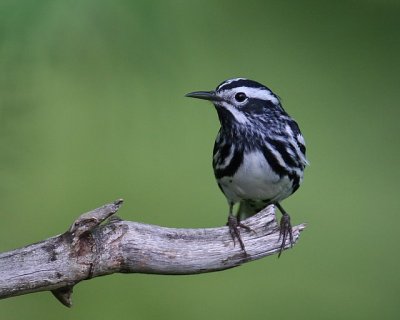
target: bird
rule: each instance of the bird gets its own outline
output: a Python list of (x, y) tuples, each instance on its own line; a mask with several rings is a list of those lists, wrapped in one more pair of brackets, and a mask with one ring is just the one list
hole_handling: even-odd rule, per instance
[[(293, 246), (293, 234), (290, 215), (281, 205), (281, 201), (285, 199), (297, 191), (303, 180), (305, 167), (309, 164), (306, 157), (306, 147), (304, 138), (296, 121), (283, 109), (280, 98), (266, 86), (256, 81), (245, 78), (233, 78), (222, 82), (213, 91), (200, 91), (190, 92), (184, 96), (211, 101), (216, 110), (221, 125), (214, 144), (212, 162), (214, 174), (218, 185), (227, 200), (229, 208), (227, 225), (234, 244), (238, 241), (242, 250), (247, 254), (240, 230), (253, 231), (241, 221), (246, 218), (255, 214), (267, 206), (272, 204), (278, 208), (282, 215), (279, 226), (279, 241), (281, 241), (278, 258), (285, 248), (287, 238)], [(237, 203), (239, 207), (235, 216), (233, 210)]]

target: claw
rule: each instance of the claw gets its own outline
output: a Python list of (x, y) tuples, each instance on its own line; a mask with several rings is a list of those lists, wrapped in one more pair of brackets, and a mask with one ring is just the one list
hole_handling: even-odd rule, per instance
[(286, 244), (287, 237), (289, 236), (290, 246), (292, 247), (294, 242), (293, 241), (293, 235), (291, 223), (289, 214), (285, 212), (285, 214), (284, 212), (280, 221), (280, 230), (279, 237), (278, 241), (280, 241), (282, 237), (282, 242), (280, 248), (280, 250), (278, 256), (279, 258), (283, 251)]
[(229, 228), (229, 231), (234, 243), (235, 246), (236, 244), (236, 239), (237, 239), (241, 248), (247, 256), (247, 253), (244, 244), (241, 238), (240, 229), (238, 228), (242, 228), (248, 231), (254, 231), (249, 227), (240, 222), (238, 218), (232, 215), (229, 215), (227, 224)]

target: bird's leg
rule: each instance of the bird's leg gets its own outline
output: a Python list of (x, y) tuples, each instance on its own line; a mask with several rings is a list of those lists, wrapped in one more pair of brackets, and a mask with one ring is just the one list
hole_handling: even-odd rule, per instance
[(244, 244), (241, 238), (239, 227), (242, 227), (246, 229), (250, 229), (250, 228), (241, 223), (239, 217), (235, 217), (233, 214), (233, 203), (229, 203), (229, 212), (227, 224), (229, 228), (229, 231), (235, 245), (236, 241), (235, 240), (237, 239), (239, 243), (242, 250), (247, 254), (245, 248)]
[(290, 216), (282, 207), (279, 203), (276, 203), (277, 208), (281, 211), (282, 215), (282, 217), (280, 221), (280, 230), (279, 237), (278, 241), (280, 241), (282, 237), (282, 242), (278, 256), (279, 258), (285, 246), (288, 235), (291, 247), (293, 246), (293, 235), (292, 228), (290, 220)]

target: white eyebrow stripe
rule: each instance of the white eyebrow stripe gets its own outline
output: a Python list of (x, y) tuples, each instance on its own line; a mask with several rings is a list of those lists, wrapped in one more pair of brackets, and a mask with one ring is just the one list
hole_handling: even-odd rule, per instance
[[(237, 93), (238, 92), (244, 92), (249, 98), (253, 98), (270, 101), (275, 104), (279, 104), (279, 100), (278, 99), (271, 91), (267, 89), (257, 88), (242, 86), (243, 87), (239, 87), (232, 89), (226, 90), (226, 93), (231, 92)], [(224, 90), (223, 93), (225, 93)]]

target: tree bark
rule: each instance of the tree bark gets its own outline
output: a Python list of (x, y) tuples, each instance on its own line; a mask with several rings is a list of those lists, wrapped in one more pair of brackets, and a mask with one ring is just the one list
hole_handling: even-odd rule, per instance
[[(0, 299), (40, 291), (51, 291), (60, 302), (69, 307), (71, 306), (71, 296), (73, 287), (80, 281), (114, 273), (190, 274), (194, 274), (217, 271), (235, 267), (247, 262), (278, 253), (280, 249), (279, 230), (275, 217), (275, 210), (273, 204), (254, 216), (243, 221), (252, 231), (241, 229), (241, 235), (246, 251), (241, 250), (240, 245), (234, 243), (227, 227), (200, 229), (177, 229), (126, 221), (111, 216), (116, 213), (123, 201), (118, 199), (115, 202), (81, 215), (65, 233), (22, 248), (0, 254)], [(293, 227), (293, 242), (297, 241), (301, 231), (305, 228), (304, 224)], [(291, 246), (287, 239), (285, 250)]]

